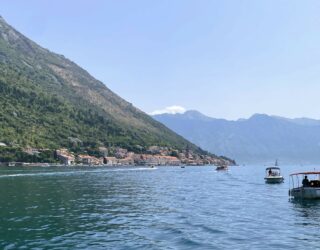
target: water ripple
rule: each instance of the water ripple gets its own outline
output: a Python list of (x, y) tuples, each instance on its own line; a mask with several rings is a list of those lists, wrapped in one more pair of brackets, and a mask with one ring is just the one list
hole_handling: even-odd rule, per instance
[[(57, 168), (21, 170), (0, 169), (0, 248), (5, 249), (155, 249), (314, 249), (318, 247), (318, 229), (320, 225), (320, 217), (319, 202), (298, 202), (287, 199), (287, 183), (279, 185), (265, 185), (263, 179), (264, 169), (257, 167), (235, 167), (227, 172), (216, 172), (213, 167), (189, 167), (182, 169), (175, 167), (156, 168), (71, 169), (63, 170)], [(283, 172), (289, 172), (290, 168), (284, 168)]]

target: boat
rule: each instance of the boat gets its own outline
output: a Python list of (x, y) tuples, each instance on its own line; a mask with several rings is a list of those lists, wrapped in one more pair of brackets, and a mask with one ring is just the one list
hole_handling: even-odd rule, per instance
[(8, 165), (8, 167), (15, 167), (17, 165), (13, 162), (9, 162)]
[(228, 170), (228, 166), (224, 164), (222, 165), (220, 165), (216, 167), (216, 171), (224, 171)]
[(300, 199), (320, 199), (320, 172), (314, 172), (305, 172), (295, 173), (290, 175), (289, 183), (290, 187), (289, 192), (289, 196)]
[(264, 177), (266, 183), (274, 184), (277, 183), (282, 183), (284, 180), (283, 176), (281, 176), (280, 169), (279, 167), (270, 167), (266, 168), (266, 174), (265, 179)]

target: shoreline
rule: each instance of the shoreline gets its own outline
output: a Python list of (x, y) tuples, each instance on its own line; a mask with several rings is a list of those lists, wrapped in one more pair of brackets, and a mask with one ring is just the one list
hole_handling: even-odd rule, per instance
[(47, 168), (45, 167), (51, 168), (49, 167), (64, 168), (120, 168), (129, 167), (127, 168), (134, 167), (146, 167), (150, 168), (161, 167), (193, 167), (212, 166), (216, 166), (213, 164), (191, 165), (184, 164), (178, 165), (126, 165), (110, 165), (104, 164), (100, 165), (80, 164), (67, 165), (65, 164), (44, 163), (28, 163), (12, 162), (8, 162), (6, 163), (0, 163), (0, 167), (12, 168), (17, 167), (21, 167), (25, 168), (36, 167)]

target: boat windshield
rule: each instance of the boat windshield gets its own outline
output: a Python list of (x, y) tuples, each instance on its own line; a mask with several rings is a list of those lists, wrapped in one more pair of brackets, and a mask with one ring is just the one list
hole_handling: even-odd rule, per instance
[(266, 176), (280, 176), (280, 169), (278, 168), (267, 168), (266, 171)]

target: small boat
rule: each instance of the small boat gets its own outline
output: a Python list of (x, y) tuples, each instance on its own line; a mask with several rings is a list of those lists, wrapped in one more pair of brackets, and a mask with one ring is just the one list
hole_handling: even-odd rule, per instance
[(281, 176), (280, 169), (279, 167), (270, 167), (266, 168), (266, 174), (265, 179), (264, 177), (266, 183), (274, 184), (277, 183), (282, 183), (284, 180), (283, 176)]
[(290, 187), (289, 192), (289, 196), (300, 199), (320, 199), (320, 172), (303, 172), (299, 173), (295, 173), (290, 175), (289, 183)]
[(226, 165), (220, 165), (216, 167), (216, 171), (224, 171), (228, 170), (228, 166)]
[(13, 162), (9, 162), (8, 165), (8, 167), (15, 167), (17, 165)]

